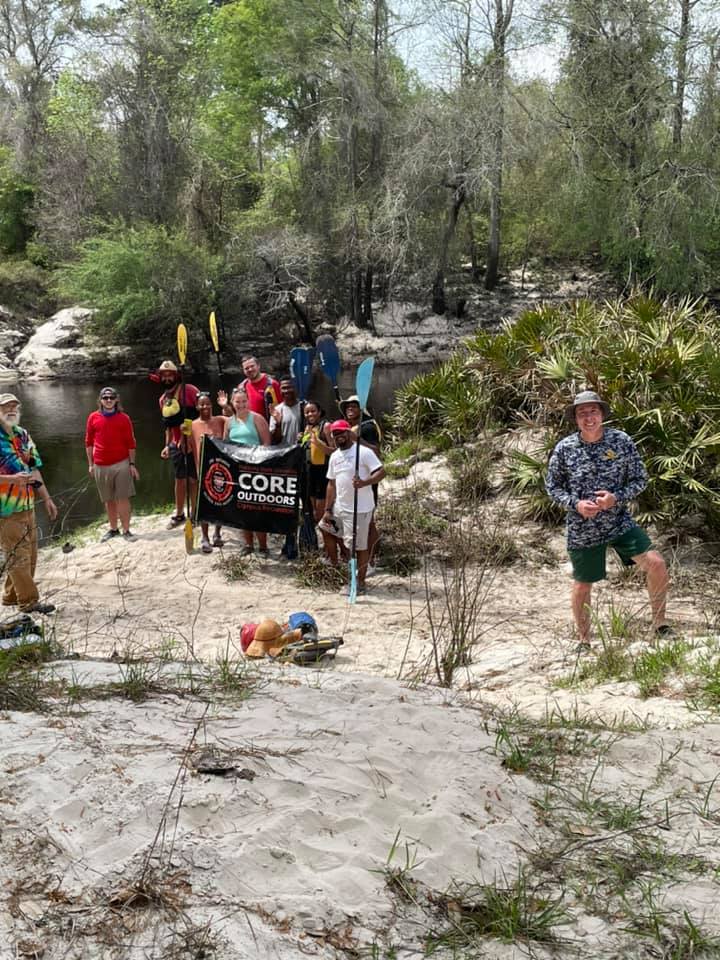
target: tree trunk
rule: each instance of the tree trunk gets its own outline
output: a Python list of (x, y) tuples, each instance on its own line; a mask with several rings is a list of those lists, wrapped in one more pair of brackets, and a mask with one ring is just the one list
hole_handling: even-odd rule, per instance
[(444, 314), (447, 309), (445, 290), (445, 277), (450, 243), (454, 237), (460, 212), (467, 196), (464, 175), (455, 188), (451, 198), (446, 226), (442, 237), (436, 272), (432, 290), (432, 309), (435, 314), (440, 315)]
[(677, 150), (681, 149), (683, 132), (684, 114), (684, 100), (687, 77), (687, 55), (690, 26), (690, 12), (693, 5), (690, 0), (680, 0), (681, 10), (681, 21), (677, 48), (675, 94), (673, 109), (673, 147)]
[(492, 168), (490, 172), (490, 217), (485, 284), (487, 290), (493, 290), (498, 283), (501, 240), (502, 197), (504, 154), (504, 108), (507, 36), (512, 16), (514, 0), (495, 0), (495, 16), (492, 28), (493, 50), (491, 68), (492, 84), (494, 91), (494, 128), (492, 134)]
[(473, 223), (473, 212), (472, 208), (469, 204), (466, 208), (468, 237), (471, 266), (471, 277), (474, 282), (479, 283), (482, 278), (482, 272), (480, 266), (478, 254), (478, 246)]
[(294, 293), (291, 290), (288, 294), (288, 301), (295, 314), (295, 320), (298, 326), (301, 338), (312, 344), (315, 342), (315, 335), (307, 312), (302, 304), (297, 301)]
[(363, 290), (363, 317), (365, 326), (375, 332), (372, 308), (373, 274), (373, 270), (372, 266), (368, 266), (365, 271)]

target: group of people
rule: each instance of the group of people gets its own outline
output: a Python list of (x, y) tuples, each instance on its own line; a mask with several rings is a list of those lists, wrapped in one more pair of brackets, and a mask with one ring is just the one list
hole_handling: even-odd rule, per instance
[[(377, 486), (385, 474), (379, 457), (380, 435), (377, 423), (364, 412), (356, 396), (340, 402), (343, 418), (329, 422), (320, 403), (312, 398), (300, 403), (294, 378), (285, 375), (278, 380), (261, 371), (256, 357), (246, 356), (242, 363), (244, 378), (229, 394), (220, 390), (216, 398), (221, 412), (215, 414), (210, 393), (184, 381), (172, 360), (162, 361), (156, 374), (163, 390), (158, 400), (164, 428), (164, 445), (160, 456), (172, 463), (174, 478), (174, 509), (168, 527), (177, 528), (186, 522), (186, 504), (196, 503), (202, 439), (205, 435), (245, 446), (300, 445), (305, 449), (305, 473), (302, 485), (303, 511), (321, 531), (326, 561), (335, 566), (348, 556), (354, 536), (358, 561), (358, 592), (365, 592), (368, 563), (379, 541), (374, 515), (377, 498)], [(120, 538), (136, 539), (130, 528), (130, 501), (139, 475), (135, 459), (136, 444), (131, 423), (122, 409), (117, 391), (107, 386), (100, 391), (99, 408), (88, 416), (85, 440), (89, 470), (94, 475), (110, 524), (102, 539)], [(243, 556), (257, 552), (261, 558), (269, 559), (267, 532), (243, 530)], [(211, 535), (208, 523), (201, 521), (201, 552), (208, 553), (223, 545), (222, 528), (216, 525)], [(297, 536), (289, 533), (280, 553), (281, 560), (292, 561), (298, 557)], [(358, 472), (355, 476), (355, 443), (360, 444)], [(358, 488), (358, 516), (354, 517), (354, 490)]]
[[(207, 435), (246, 445), (301, 444), (306, 453), (305, 509), (321, 532), (327, 563), (337, 564), (347, 557), (355, 539), (358, 563), (358, 593), (365, 593), (368, 565), (379, 539), (374, 521), (378, 485), (385, 475), (379, 452), (378, 426), (364, 414), (357, 396), (341, 402), (343, 418), (329, 422), (317, 400), (299, 401), (294, 381), (289, 376), (276, 380), (262, 372), (254, 356), (243, 360), (244, 379), (230, 394), (218, 393), (221, 414), (214, 414), (210, 394), (183, 382), (173, 361), (165, 360), (157, 371), (163, 388), (159, 403), (166, 433), (161, 456), (171, 461), (174, 471), (175, 508), (169, 524), (174, 528), (185, 522), (185, 503), (195, 501), (202, 436)], [(572, 609), (581, 649), (590, 645), (592, 585), (606, 578), (606, 553), (612, 547), (625, 566), (635, 565), (646, 574), (654, 632), (659, 636), (673, 634), (665, 616), (669, 580), (665, 562), (645, 531), (633, 520), (627, 505), (647, 486), (647, 473), (630, 436), (606, 423), (611, 408), (595, 392), (587, 390), (577, 395), (564, 413), (575, 429), (555, 446), (547, 469), (546, 488), (550, 497), (567, 511), (567, 544), (573, 574)], [(0, 394), (0, 547), (3, 551), (5, 577), (2, 604), (30, 612), (51, 613), (54, 605), (41, 602), (34, 579), (37, 556), (37, 535), (34, 512), (35, 498), (40, 497), (51, 521), (58, 512), (41, 476), (41, 458), (28, 432), (20, 424), (21, 401), (11, 393)], [(130, 500), (139, 477), (132, 423), (122, 409), (117, 391), (107, 386), (100, 391), (97, 409), (87, 419), (85, 442), (89, 468), (107, 512), (109, 528), (101, 540), (122, 537), (132, 542)], [(268, 557), (267, 534), (244, 530), (244, 554), (253, 554), (255, 538), (261, 557)], [(222, 544), (222, 530), (216, 526), (211, 544), (208, 524), (202, 524), (202, 549), (206, 554)], [(291, 534), (282, 547), (282, 558), (292, 561), (297, 555), (296, 537)], [(190, 431), (183, 424), (192, 416)]]

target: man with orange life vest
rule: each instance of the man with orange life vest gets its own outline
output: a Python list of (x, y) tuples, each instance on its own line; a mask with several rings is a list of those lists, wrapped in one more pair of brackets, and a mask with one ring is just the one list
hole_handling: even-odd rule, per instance
[(175, 479), (174, 483), (175, 511), (169, 522), (170, 530), (185, 523), (186, 484), (190, 483), (190, 501), (194, 502), (197, 486), (197, 475), (190, 437), (183, 432), (184, 421), (192, 418), (196, 412), (196, 404), (199, 391), (197, 387), (189, 383), (184, 383), (184, 393), (178, 369), (171, 360), (165, 360), (160, 364), (157, 373), (164, 390), (158, 401), (165, 429), (165, 445), (161, 453), (161, 457), (172, 461)]
[(41, 603), (34, 578), (37, 556), (37, 532), (34, 507), (36, 493), (42, 498), (49, 518), (54, 521), (57, 516), (57, 509), (46, 488), (39, 469), (42, 465), (38, 452), (28, 432), (20, 426), (20, 401), (11, 393), (0, 394), (0, 545), (5, 556), (4, 569), (6, 576), (1, 604), (8, 606), (18, 606), (23, 612), (50, 613), (56, 608), (50, 603)]

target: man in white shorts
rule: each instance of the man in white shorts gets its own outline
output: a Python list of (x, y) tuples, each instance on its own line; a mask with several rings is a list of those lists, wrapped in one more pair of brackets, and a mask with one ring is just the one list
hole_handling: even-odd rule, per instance
[(329, 458), (327, 477), (326, 509), (321, 522), (321, 528), (325, 534), (343, 542), (348, 550), (352, 549), (353, 533), (354, 496), (356, 488), (358, 493), (357, 511), (356, 544), (358, 567), (358, 594), (366, 593), (365, 581), (368, 563), (368, 534), (374, 510), (374, 501), (372, 486), (384, 478), (385, 472), (381, 461), (369, 447), (359, 446), (359, 473), (355, 473), (357, 452), (355, 447), (356, 439), (348, 422), (343, 419), (331, 423), (330, 432), (337, 449)]

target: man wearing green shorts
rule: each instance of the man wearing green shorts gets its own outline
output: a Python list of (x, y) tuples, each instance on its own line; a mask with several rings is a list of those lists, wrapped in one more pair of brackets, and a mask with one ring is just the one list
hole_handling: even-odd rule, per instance
[(567, 544), (573, 571), (572, 609), (580, 644), (589, 645), (592, 584), (606, 578), (606, 551), (612, 546), (625, 566), (636, 565), (646, 574), (654, 630), (658, 636), (672, 632), (665, 619), (667, 593), (669, 580), (665, 563), (661, 555), (653, 549), (647, 533), (634, 522), (626, 506), (647, 486), (647, 474), (632, 439), (622, 431), (603, 425), (610, 412), (609, 407), (594, 391), (584, 391), (565, 409), (566, 418), (577, 425), (578, 430), (558, 443), (551, 456), (546, 481), (546, 490), (553, 500), (567, 509)]

